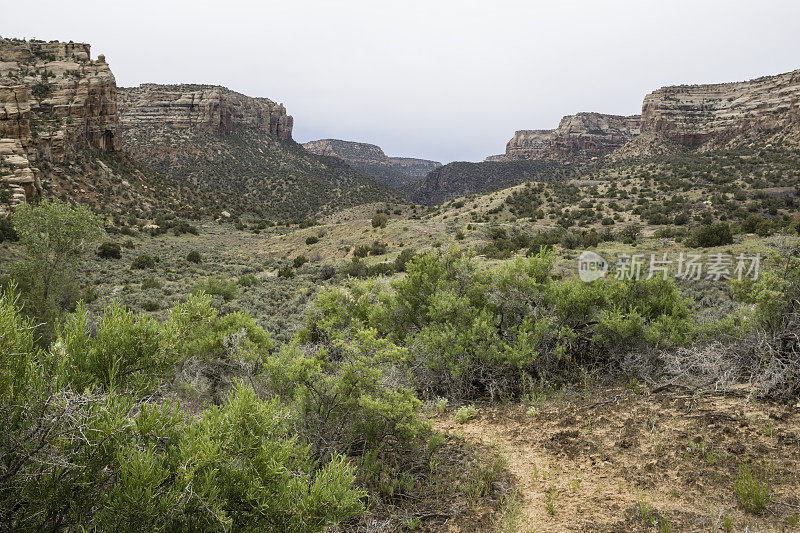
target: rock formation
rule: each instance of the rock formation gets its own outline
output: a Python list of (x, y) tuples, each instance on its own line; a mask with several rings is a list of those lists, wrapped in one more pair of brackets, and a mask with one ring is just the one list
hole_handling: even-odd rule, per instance
[(229, 90), (223, 87), (207, 85), (160, 85), (147, 83), (135, 88), (119, 88), (119, 104), (122, 128), (127, 129), (151, 125), (188, 129), (192, 128), (219, 135), (228, 135), (236, 124), (252, 127), (273, 135), (282, 140), (292, 139), (293, 118), (286, 113), (285, 107), (266, 98), (253, 98)]
[(642, 132), (659, 134), (670, 140), (686, 145), (699, 145), (711, 139), (723, 140), (747, 132), (769, 132), (782, 129), (800, 123), (800, 70), (773, 76), (768, 76), (745, 82), (699, 85), (684, 85), (661, 88), (645, 97), (642, 112)]
[(639, 135), (640, 116), (619, 116), (596, 113), (581, 113), (563, 117), (558, 128), (554, 130), (519, 130), (507, 144), (505, 160), (531, 159), (566, 160), (583, 157), (603, 155), (612, 151)]
[(319, 155), (337, 157), (360, 172), (380, 179), (392, 186), (399, 189), (409, 185), (423, 178), (430, 172), (441, 166), (439, 162), (421, 159), (400, 157), (388, 157), (381, 148), (372, 144), (332, 139), (325, 139), (304, 143), (303, 147), (309, 152)]
[(23, 202), (40, 193), (39, 172), (34, 166), (39, 160), (58, 164), (67, 162), (80, 150), (114, 151), (120, 148), (115, 79), (102, 55), (92, 61), (89, 44), (0, 39), (0, 189), (10, 189), (12, 205)]

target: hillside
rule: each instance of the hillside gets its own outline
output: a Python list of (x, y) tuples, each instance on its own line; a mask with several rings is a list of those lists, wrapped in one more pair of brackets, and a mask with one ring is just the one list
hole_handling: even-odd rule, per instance
[(431, 171), (441, 166), (441, 163), (422, 159), (401, 157), (388, 157), (380, 147), (371, 144), (333, 139), (325, 139), (304, 143), (303, 147), (309, 152), (321, 155), (337, 157), (361, 173), (378, 178), (394, 188), (401, 190), (421, 180)]
[(523, 181), (551, 181), (562, 180), (574, 174), (571, 168), (559, 166), (555, 163), (535, 160), (521, 160), (517, 161), (488, 161), (479, 163), (455, 162), (443, 166), (431, 172), (421, 181), (411, 187), (409, 197), (416, 202), (429, 205), (438, 204), (458, 197), (510, 186)]
[(230, 213), (250, 212), (265, 216), (304, 217), (366, 202), (395, 199), (396, 195), (383, 184), (354, 170), (337, 159), (310, 154), (291, 139), (292, 120), (283, 106), (263, 98), (251, 98), (221, 87), (202, 85), (169, 85), (144, 84), (136, 88), (119, 89), (122, 147), (160, 174), (184, 184), (214, 191)]

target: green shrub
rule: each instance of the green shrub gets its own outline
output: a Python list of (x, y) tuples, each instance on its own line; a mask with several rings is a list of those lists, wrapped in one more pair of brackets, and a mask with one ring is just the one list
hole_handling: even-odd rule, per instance
[(365, 245), (359, 245), (357, 246), (356, 246), (353, 252), (353, 257), (356, 258), (366, 258), (370, 251), (370, 247), (369, 247)]
[(220, 296), (226, 301), (232, 301), (237, 297), (238, 291), (238, 283), (234, 280), (226, 280), (216, 277), (210, 277), (205, 279), (196, 285), (193, 291), (193, 294), (198, 294), (202, 292), (212, 296)]
[(755, 464), (745, 463), (740, 466), (736, 477), (733, 483), (734, 491), (747, 512), (754, 514), (761, 514), (767, 507), (770, 502), (770, 498), (772, 490), (772, 481), (773, 473), (772, 468), (765, 463), (761, 464)]
[(278, 277), (285, 278), (291, 278), (295, 277), (295, 273), (291, 265), (283, 265), (278, 269), (277, 273)]
[(131, 265), (131, 269), (151, 269), (155, 268), (157, 264), (160, 260), (157, 256), (153, 256), (148, 254), (139, 254), (134, 260)]
[(395, 259), (394, 264), (394, 270), (397, 272), (405, 272), (406, 266), (409, 261), (413, 259), (416, 255), (414, 250), (410, 248), (406, 248), (401, 251)]
[(237, 284), (243, 287), (251, 287), (256, 286), (261, 284), (260, 280), (253, 274), (244, 274), (238, 277)]
[(319, 238), (316, 236), (310, 236), (305, 239), (306, 245), (313, 245), (319, 242)]
[(201, 253), (197, 251), (192, 250), (187, 254), (186, 259), (188, 262), (196, 264), (200, 264), (203, 262), (203, 258)]
[(384, 255), (387, 251), (387, 244), (383, 242), (377, 240), (372, 243), (370, 250), (370, 255)]
[(186, 339), (212, 338), (203, 332), (218, 331), (225, 339), (241, 325), (237, 318), (227, 326), (218, 323), (206, 299), (196, 299), (176, 308), (165, 323), (134, 315), (117, 305), (107, 310), (93, 335), (82, 309), (62, 326), (59, 341), (49, 353), (36, 349), (31, 322), (20, 316), (10, 291), (0, 296), (0, 346), (4, 355), (0, 360), (0, 417), (4, 430), (0, 438), (0, 453), (8, 469), (0, 479), (0, 496), (4, 521), (18, 531), (91, 529), (101, 531), (271, 531), (322, 532), (328, 525), (361, 515), (365, 491), (355, 488), (355, 472), (351, 462), (335, 452), (322, 461), (298, 433), (294, 415), (276, 400), (261, 400), (251, 387), (235, 386), (218, 406), (209, 407), (199, 417), (182, 412), (178, 404), (151, 402), (146, 395), (200, 344), (184, 345)]
[(320, 268), (319, 277), (320, 280), (328, 280), (332, 278), (336, 275), (336, 269), (333, 265), (329, 264), (325, 264)]
[(150, 277), (144, 279), (141, 283), (141, 289), (144, 290), (152, 289), (156, 289), (160, 290), (163, 286), (161, 282), (154, 277)]
[(298, 269), (308, 262), (308, 258), (307, 257), (303, 255), (298, 255), (300, 256), (295, 257), (293, 261), (293, 268)]
[(142, 305), (142, 309), (146, 311), (151, 312), (160, 310), (160, 305), (157, 301), (151, 300), (146, 300)]
[(474, 405), (470, 405), (461, 407), (457, 410), (454, 416), (455, 421), (460, 424), (464, 424), (469, 421), (477, 417), (478, 412)]
[(696, 247), (712, 247), (725, 245), (733, 243), (733, 237), (729, 224), (723, 222), (712, 225), (703, 225), (694, 233), (689, 244)]
[(54, 323), (64, 311), (73, 309), (80, 293), (75, 272), (77, 261), (86, 247), (100, 236), (101, 230), (100, 219), (84, 206), (74, 207), (58, 200), (44, 200), (38, 205), (24, 204), (12, 214), (13, 225), (25, 252), (25, 260), (12, 266), (12, 273), (21, 290), (26, 312), (36, 317), (41, 325), (39, 332), (46, 341), (51, 339)]
[(199, 233), (198, 229), (194, 226), (188, 222), (184, 220), (179, 220), (172, 228), (175, 235), (179, 235), (189, 233), (189, 234), (198, 235)]
[(388, 217), (382, 213), (378, 213), (373, 216), (371, 221), (372, 227), (376, 228), (380, 227), (381, 228), (385, 228), (388, 222)]
[(120, 244), (113, 242), (105, 242), (100, 245), (97, 252), (97, 255), (102, 258), (109, 259), (119, 259), (121, 256), (121, 248)]
[(5, 241), (12, 242), (16, 242), (19, 238), (15, 230), (14, 229), (12, 221), (10, 217), (6, 216), (4, 217), (0, 217), (0, 243)]
[[(409, 350), (408, 369), (418, 390), (426, 396), (465, 400), (482, 397), (515, 396), (521, 393), (526, 377), (537, 379), (566, 379), (582, 365), (603, 364), (622, 352), (650, 344), (658, 346), (681, 345), (691, 340), (694, 330), (691, 312), (672, 281), (655, 278), (636, 283), (610, 280), (588, 284), (577, 280), (558, 282), (550, 275), (554, 259), (552, 252), (541, 252), (532, 258), (521, 258), (494, 271), (479, 271), (474, 262), (454, 250), (444, 254), (427, 253), (407, 262), (405, 278), (392, 281), (388, 289), (370, 282), (349, 284), (346, 298), (337, 290), (323, 292), (310, 316), (311, 321), (336, 323), (339, 329), (354, 323), (365, 324)], [(354, 277), (366, 277), (369, 271), (356, 259), (346, 271)]]

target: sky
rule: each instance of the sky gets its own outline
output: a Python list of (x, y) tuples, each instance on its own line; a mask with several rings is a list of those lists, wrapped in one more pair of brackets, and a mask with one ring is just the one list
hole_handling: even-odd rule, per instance
[(800, 69), (800, 3), (796, 0), (669, 0), (575, 0), (541, 1), (499, 0), (414, 0), (150, 1), (39, 0), (0, 18), (0, 36), (83, 42), (92, 44), (92, 55), (105, 54), (119, 86), (134, 86), (144, 82), (219, 84), (251, 96), (266, 97), (285, 104), (294, 121), (294, 139), (300, 142), (326, 137), (378, 144), (388, 155), (419, 157), (442, 161), (480, 161), (487, 156), (504, 152), (505, 144), (517, 129), (548, 129), (556, 127), (562, 116), (584, 111), (629, 115), (639, 113), (644, 95), (665, 85), (738, 81)]

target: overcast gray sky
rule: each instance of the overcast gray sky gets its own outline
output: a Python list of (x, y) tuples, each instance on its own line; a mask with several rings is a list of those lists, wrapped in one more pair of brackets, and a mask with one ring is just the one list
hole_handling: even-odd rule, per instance
[(300, 142), (320, 138), (337, 138), (377, 143), (390, 155), (418, 156), (442, 161), (477, 160), (501, 152), (515, 130), (554, 128), (563, 115), (586, 111), (637, 115), (645, 94), (667, 84), (736, 81), (800, 68), (800, 4), (797, 0), (727, 1), (576, 0), (542, 1), (402, 0), (183, 1), (35, 0), (1, 17), (0, 36), (82, 41), (91, 43), (93, 55), (104, 53), (121, 87), (147, 82), (221, 84), (238, 91), (283, 102), (295, 119), (294, 138)]

